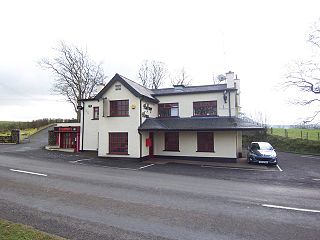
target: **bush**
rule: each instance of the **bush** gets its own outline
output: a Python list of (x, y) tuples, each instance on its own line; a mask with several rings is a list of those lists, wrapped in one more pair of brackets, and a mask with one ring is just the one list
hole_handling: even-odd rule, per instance
[(289, 152), (293, 152), (305, 154), (320, 154), (320, 143), (319, 141), (315, 141), (303, 139), (292, 139), (279, 136), (271, 135), (270, 135), (266, 133), (257, 133), (259, 134), (249, 135), (243, 135), (243, 146), (246, 147), (248, 146), (250, 142), (258, 141), (262, 141), (269, 142), (276, 150), (280, 151)]

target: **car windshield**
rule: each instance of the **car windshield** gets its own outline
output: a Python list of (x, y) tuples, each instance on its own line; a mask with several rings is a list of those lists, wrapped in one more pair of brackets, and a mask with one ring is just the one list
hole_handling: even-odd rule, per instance
[(252, 148), (258, 150), (273, 150), (273, 147), (268, 143), (261, 143), (257, 144), (259, 143), (254, 143), (253, 145), (252, 143)]

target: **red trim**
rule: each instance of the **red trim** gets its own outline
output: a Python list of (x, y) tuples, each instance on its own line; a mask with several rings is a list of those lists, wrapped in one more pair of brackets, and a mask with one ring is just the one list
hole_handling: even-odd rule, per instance
[(126, 132), (112, 132), (114, 133), (109, 133), (109, 154), (126, 155), (128, 155), (128, 133)]
[[(158, 116), (161, 118), (180, 117), (179, 116), (179, 103), (161, 103), (163, 104), (158, 104)], [(172, 115), (171, 109), (174, 109), (172, 108), (176, 108), (178, 112), (177, 113), (178, 115), (176, 116), (172, 116), (171, 113)]]
[(91, 120), (98, 120), (99, 118), (99, 107), (93, 107), (93, 119)]
[(214, 136), (213, 132), (197, 132), (197, 152), (214, 152)]
[(193, 102), (193, 116), (201, 117), (210, 116), (217, 116), (217, 101), (196, 101), (198, 102)]
[(125, 116), (129, 116), (129, 100), (116, 100), (114, 101), (110, 101), (110, 116), (114, 117)]
[(165, 132), (165, 151), (179, 151), (179, 132)]

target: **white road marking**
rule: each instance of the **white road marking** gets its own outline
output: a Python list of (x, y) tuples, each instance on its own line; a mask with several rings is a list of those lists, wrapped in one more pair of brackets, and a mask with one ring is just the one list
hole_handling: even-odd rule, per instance
[(105, 168), (115, 169), (126, 170), (133, 170), (135, 171), (139, 169), (129, 168), (124, 168), (118, 167), (106, 166), (95, 164), (88, 164), (79, 162), (78, 164), (81, 165), (88, 166), (97, 167), (102, 168), (100, 167)]
[(73, 161), (70, 161), (70, 163), (76, 163), (84, 161), (88, 161), (92, 159), (91, 158), (89, 159), (81, 159)]
[(304, 155), (303, 155), (299, 157), (306, 158), (319, 159), (320, 159), (320, 156)]
[(148, 164), (150, 165), (143, 166), (138, 169), (143, 169), (154, 165), (156, 164)]
[(276, 165), (280, 172), (284, 172), (283, 171), (278, 164)]
[(320, 179), (316, 178), (312, 179), (312, 180), (316, 181), (320, 181)]
[(262, 206), (270, 208), (284, 209), (287, 210), (301, 211), (305, 212), (320, 213), (320, 210), (308, 209), (297, 208), (289, 207), (274, 205), (262, 204)]
[(274, 172), (275, 170), (262, 169), (246, 168), (232, 167), (216, 166), (201, 165), (201, 167), (210, 168), (220, 168), (225, 169), (238, 170), (253, 171), (272, 171)]
[(47, 177), (47, 174), (45, 174), (33, 172), (26, 171), (22, 170), (14, 169), (10, 169), (10, 171), (23, 173), (30, 174), (34, 175)]

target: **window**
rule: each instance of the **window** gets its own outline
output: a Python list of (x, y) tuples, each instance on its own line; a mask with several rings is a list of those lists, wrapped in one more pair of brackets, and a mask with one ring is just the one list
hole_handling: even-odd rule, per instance
[(214, 136), (213, 132), (198, 132), (197, 135), (197, 151), (200, 152), (214, 152)]
[(95, 120), (99, 119), (99, 107), (93, 107), (93, 119)]
[(177, 132), (165, 132), (165, 150), (168, 151), (179, 151), (179, 133)]
[(159, 117), (178, 117), (179, 115), (179, 107), (178, 103), (166, 103), (162, 104), (159, 104), (158, 107)]
[(217, 116), (217, 101), (203, 101), (199, 102), (193, 102), (193, 115), (196, 116)]
[(112, 154), (128, 154), (128, 133), (109, 133), (109, 153)]
[(129, 100), (118, 100), (116, 101), (110, 101), (110, 116), (129, 116)]

